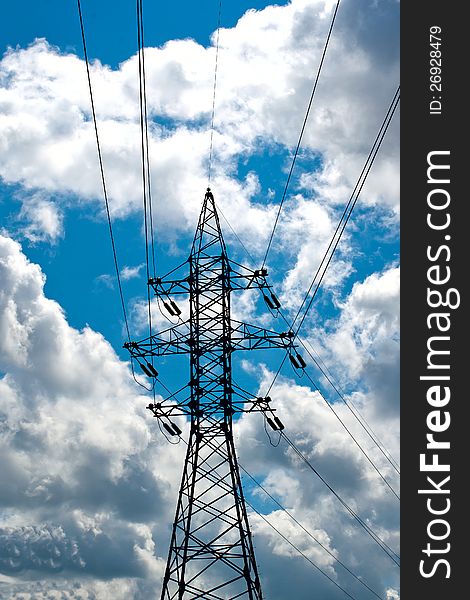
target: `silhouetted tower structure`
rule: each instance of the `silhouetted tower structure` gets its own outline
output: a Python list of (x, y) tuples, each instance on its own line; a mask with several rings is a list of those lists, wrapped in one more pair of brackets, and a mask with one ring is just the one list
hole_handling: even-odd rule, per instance
[[(243, 598), (261, 600), (262, 594), (233, 438), (233, 418), (236, 413), (262, 411), (271, 427), (277, 431), (284, 427), (270, 406), (270, 398), (255, 398), (234, 383), (232, 376), (232, 353), (237, 350), (284, 348), (295, 363), (295, 355), (292, 332), (278, 333), (231, 319), (230, 303), (232, 291), (259, 287), (269, 309), (275, 313), (280, 306), (266, 281), (267, 269), (253, 270), (229, 261), (213, 196), (209, 188), (205, 195), (189, 259), (166, 276), (149, 280), (157, 299), (178, 323), (171, 327), (144, 340), (124, 344), (147, 376), (159, 377), (154, 365), (155, 357), (172, 354), (190, 354), (190, 394), (177, 401), (175, 395), (148, 406), (170, 436), (178, 436), (183, 432), (173, 420), (176, 415), (187, 415), (190, 419), (189, 439), (161, 596), (162, 600), (228, 599)], [(177, 295), (189, 299), (189, 319), (183, 321), (181, 307), (171, 298)], [(178, 279), (174, 276), (184, 268), (186, 272), (190, 273)]]

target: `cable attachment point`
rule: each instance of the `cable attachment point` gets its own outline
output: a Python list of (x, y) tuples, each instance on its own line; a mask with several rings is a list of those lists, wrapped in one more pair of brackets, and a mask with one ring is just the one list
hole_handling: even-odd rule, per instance
[(272, 400), (270, 396), (260, 397), (256, 398), (256, 402), (257, 406), (261, 409), (267, 422), (274, 431), (281, 431), (285, 428), (283, 424), (279, 418), (274, 414), (274, 409), (271, 408), (270, 404)]
[(254, 277), (265, 277), (268, 275), (268, 271), (266, 268), (262, 268), (254, 271)]

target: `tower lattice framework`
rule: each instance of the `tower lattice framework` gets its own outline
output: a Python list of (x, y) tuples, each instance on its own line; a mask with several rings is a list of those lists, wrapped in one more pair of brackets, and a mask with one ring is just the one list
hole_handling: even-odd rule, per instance
[[(190, 432), (160, 600), (232, 599), (239, 598), (259, 600), (263, 598), (236, 455), (233, 434), (233, 415), (244, 412), (263, 412), (272, 429), (283, 429), (283, 425), (270, 406), (270, 397), (255, 397), (235, 384), (232, 375), (232, 353), (237, 350), (284, 348), (295, 362), (292, 332), (278, 333), (231, 319), (231, 291), (259, 288), (269, 309), (274, 312), (281, 306), (266, 281), (267, 270), (251, 270), (228, 259), (213, 196), (209, 188), (205, 195), (190, 255), (188, 261), (165, 276), (148, 280), (158, 300), (179, 323), (141, 341), (124, 344), (147, 376), (156, 378), (155, 358), (171, 354), (188, 354), (190, 359), (190, 394), (180, 401), (173, 395), (148, 407), (170, 435), (181, 435), (181, 429), (173, 420), (176, 415), (187, 415), (190, 419)], [(172, 298), (177, 296), (189, 299), (189, 319), (183, 320), (181, 306)], [(176, 274), (183, 269), (187, 272), (189, 262), (189, 274), (175, 279)]]

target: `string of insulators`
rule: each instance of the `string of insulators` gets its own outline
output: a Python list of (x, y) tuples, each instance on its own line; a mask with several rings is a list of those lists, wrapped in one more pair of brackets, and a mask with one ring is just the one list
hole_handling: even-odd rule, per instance
[(302, 356), (298, 353), (296, 353), (295, 356), (293, 354), (289, 354), (289, 359), (294, 368), (299, 369), (304, 369), (307, 365), (305, 361)]
[(266, 419), (271, 428), (275, 431), (281, 431), (286, 428), (285, 427), (279, 418), (275, 415), (273, 415), (272, 418), (266, 415)]
[(278, 310), (281, 306), (281, 304), (275, 294), (271, 292), (269, 297), (267, 294), (263, 293), (263, 298), (265, 302), (269, 309), (274, 310)]
[(182, 434), (182, 430), (174, 423), (170, 421), (169, 424), (165, 422), (162, 422), (163, 426), (168, 433), (173, 436), (178, 436)]
[[(173, 422), (169, 420), (169, 423), (162, 421), (162, 424), (164, 428), (170, 435), (175, 436), (179, 436), (182, 434), (182, 430)], [(153, 405), (155, 404), (150, 403), (146, 408), (152, 411), (155, 417), (159, 418), (159, 414), (156, 414), (156, 409), (161, 408), (161, 404)]]
[(166, 309), (171, 316), (180, 316), (182, 313), (178, 306), (177, 305), (172, 299), (168, 298), (168, 301), (163, 300), (163, 304)]
[(158, 372), (154, 367), (152, 364), (147, 361), (144, 362), (146, 363), (142, 363), (138, 361), (138, 363), (142, 371), (149, 377), (158, 377)]

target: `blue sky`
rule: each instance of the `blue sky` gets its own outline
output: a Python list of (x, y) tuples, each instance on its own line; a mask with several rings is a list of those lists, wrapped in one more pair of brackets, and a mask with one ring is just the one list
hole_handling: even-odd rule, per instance
[[(84, 598), (157, 598), (184, 450), (169, 446), (144, 408), (146, 400), (129, 375), (122, 318), (98, 173), (76, 4), (55, 1), (2, 6), (0, 89), (0, 268), (4, 283), (0, 298), (0, 386), (1, 448), (6, 466), (0, 498), (0, 539), (7, 556), (0, 565), (0, 595), (19, 600), (24, 593), (69, 598), (74, 588)], [(332, 12), (332, 2), (296, 0), (291, 3), (223, 2), (215, 119), (213, 189), (218, 204), (255, 261), (249, 258), (222, 217), (222, 226), (231, 257), (254, 268), (260, 266), (284, 186)], [(398, 3), (387, 0), (372, 3), (343, 0), (296, 166), (268, 260), (270, 279), (289, 317), (296, 312), (352, 190), (398, 83)], [(399, 279), (398, 118), (396, 114), (318, 297), (303, 327), (303, 339), (318, 352), (349, 399), (362, 412), (387, 447), (398, 457), (398, 289)], [(209, 134), (218, 1), (177, 5), (144, 2), (147, 79), (158, 273), (163, 273), (187, 258), (207, 180)], [(82, 1), (100, 135), (118, 255), (132, 336), (146, 336), (145, 272), (139, 152), (135, 3)], [(387, 600), (398, 599), (397, 570), (356, 530), (321, 487), (283, 448), (270, 447), (260, 421), (250, 415), (237, 423), (236, 435), (241, 462), (294, 514)], [(289, 433), (347, 499), (356, 504), (395, 549), (398, 543), (398, 507), (315, 391), (287, 365), (272, 393)], [(296, 558), (256, 515), (250, 516), (267, 598), (279, 600), (287, 596), (278, 572), (298, 584), (297, 597), (308, 599), (313, 584), (324, 599), (345, 597), (301, 558)], [(268, 502), (248, 484), (249, 499), (337, 581), (361, 600), (371, 597)], [(237, 381), (255, 393), (269, 385), (282, 357), (275, 351), (237, 357)], [(234, 302), (236, 317), (277, 330), (286, 328), (247, 293)], [(313, 364), (308, 371), (357, 436), (364, 435)], [(172, 391), (187, 379), (184, 362), (165, 360), (158, 367)], [(371, 455), (397, 489), (398, 481), (381, 454), (368, 444)], [(22, 555), (42, 546), (43, 559), (14, 562), (11, 547)], [(54, 570), (47, 554), (53, 539), (62, 567)], [(157, 328), (169, 325), (154, 305)], [(106, 561), (98, 558), (109, 547)]]

